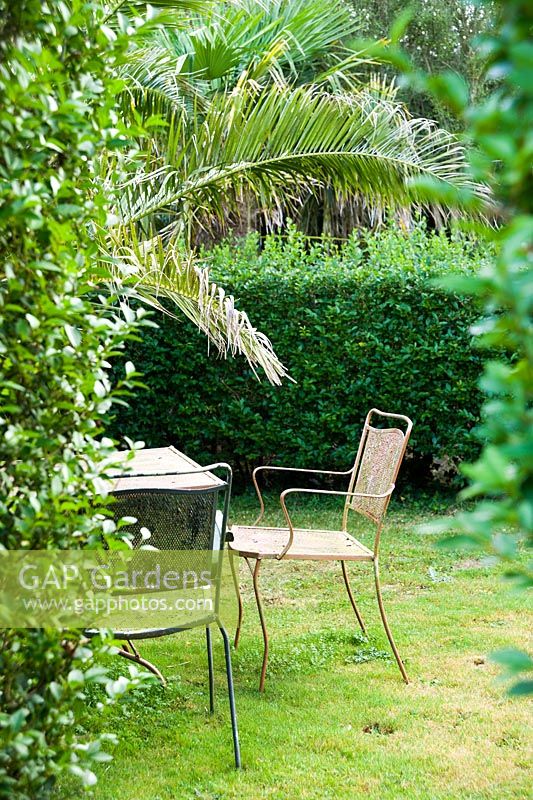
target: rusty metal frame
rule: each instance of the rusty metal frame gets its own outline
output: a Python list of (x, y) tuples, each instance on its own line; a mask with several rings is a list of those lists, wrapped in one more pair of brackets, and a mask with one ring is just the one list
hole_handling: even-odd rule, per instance
[(364, 635), (366, 635), (366, 628), (361, 614), (358, 608), (354, 598), (350, 584), (345, 561), (341, 561), (343, 576), (346, 589), (353, 609), (359, 624)]
[[(252, 577), (253, 586), (263, 638), (263, 657), (260, 676), (260, 683), (259, 690), (264, 692), (264, 688), (269, 652), (269, 638), (263, 608), (261, 596), (259, 589), (259, 575), (262, 559), (255, 559), (255, 566), (252, 567), (250, 558), (244, 557)], [(236, 650), (239, 644), (243, 613), (243, 606), (238, 577), (232, 557), (230, 559), (233, 579), (238, 600), (239, 614), (234, 640), (234, 646)]]
[(261, 564), (261, 559), (256, 559), (255, 567), (252, 569), (249, 558), (245, 558), (246, 562), (252, 575), (254, 592), (262, 631), (264, 648), (263, 649), (263, 657), (260, 676), (259, 692), (263, 692), (264, 688), (269, 652), (269, 638), (264, 615), (258, 581)]
[[(294, 527), (285, 502), (285, 498), (290, 494), (309, 494), (326, 495), (343, 496), (348, 498), (385, 499), (390, 498), (396, 485), (392, 484), (388, 491), (383, 493), (377, 494), (349, 491), (325, 490), (318, 489), (290, 488), (283, 491), (280, 496), (280, 504), (287, 522), (289, 531), (289, 541), (277, 557), (278, 560), (283, 559), (290, 550), (294, 537)], [(342, 529), (346, 532), (346, 526)]]
[(373, 561), (376, 593), (380, 614), (385, 631), (396, 661), (405, 683), (409, 685), (409, 679), (404, 665), (397, 648), (389, 625), (382, 598), (379, 573), (379, 562), (378, 557), (375, 557)]
[(233, 581), (238, 603), (238, 618), (234, 640), (234, 647), (237, 649), (239, 642), (243, 616), (243, 605), (239, 582), (233, 553), (230, 549), (228, 553)]
[(151, 662), (141, 656), (138, 650), (130, 639), (127, 639), (125, 643), (118, 649), (118, 654), (123, 657), (146, 668), (156, 676), (164, 687), (167, 685), (166, 680), (158, 668)]
[[(382, 411), (376, 408), (371, 408), (366, 417), (362, 434), (352, 471), (352, 476), (348, 488), (348, 492), (352, 492), (358, 476), (359, 468), (367, 441), (369, 432), (375, 430), (371, 424), (371, 419), (375, 415), (389, 419), (401, 420), (406, 426), (405, 432), (402, 431), (404, 439), (402, 448), (398, 457), (396, 469), (391, 479), (392, 489), (391, 494), (394, 489), (397, 476), (403, 460), (413, 425), (412, 420), (408, 417), (404, 415), (387, 412)], [(346, 530), (347, 526), (348, 514), (351, 509), (347, 498), (343, 512), (342, 529)], [(381, 531), (378, 525), (374, 547), (376, 557), (378, 552)], [(372, 520), (379, 523), (385, 517), (391, 497), (384, 505), (379, 520)]]
[(353, 472), (353, 468), (346, 471), (335, 471), (312, 469), (294, 468), (278, 466), (263, 465), (254, 469), (252, 476), (252, 480), (260, 503), (260, 513), (256, 520), (253, 523), (254, 526), (258, 524), (264, 516), (265, 508), (263, 498), (257, 480), (258, 472), (267, 471), (295, 472), (300, 473), (345, 476), (349, 475)]

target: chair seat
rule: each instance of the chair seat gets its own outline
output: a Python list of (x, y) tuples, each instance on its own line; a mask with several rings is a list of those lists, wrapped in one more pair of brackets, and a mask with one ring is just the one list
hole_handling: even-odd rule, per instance
[[(352, 536), (343, 531), (338, 531), (294, 528), (293, 543), (283, 559), (318, 560), (373, 561), (373, 552)], [(233, 541), (228, 542), (228, 548), (242, 556), (254, 558), (277, 558), (288, 542), (289, 532), (287, 528), (258, 527), (250, 526), (233, 526), (231, 530), (233, 537)]]

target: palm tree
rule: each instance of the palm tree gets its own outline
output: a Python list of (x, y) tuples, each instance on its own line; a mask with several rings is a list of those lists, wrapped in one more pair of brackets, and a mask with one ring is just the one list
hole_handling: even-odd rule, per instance
[(239, 314), (221, 290), (209, 284), (208, 275), (195, 264), (194, 245), (202, 230), (222, 229), (252, 203), (266, 219), (275, 220), (298, 212), (311, 200), (328, 194), (336, 205), (356, 200), (375, 213), (423, 205), (424, 199), (411, 184), (411, 178), (427, 177), (453, 189), (473, 188), (465, 169), (464, 149), (457, 139), (427, 120), (411, 118), (407, 110), (395, 100), (393, 87), (379, 83), (361, 84), (359, 71), (365, 55), (349, 49), (342, 43), (357, 33), (357, 19), (341, 0), (236, 0), (192, 5), (186, 13), (180, 7), (188, 3), (167, 1), (163, 14), (167, 24), (148, 37), (132, 54), (123, 72), (126, 87), (119, 100), (124, 115), (147, 124), (156, 116), (160, 121), (141, 162), (132, 159), (115, 212), (120, 222), (107, 236), (107, 246), (118, 271), (134, 280), (137, 294), (162, 309), (162, 299), (170, 299), (225, 351), (243, 352), (253, 366), (260, 365), (274, 383), (286, 374), (266, 339), (254, 330), (245, 314)]

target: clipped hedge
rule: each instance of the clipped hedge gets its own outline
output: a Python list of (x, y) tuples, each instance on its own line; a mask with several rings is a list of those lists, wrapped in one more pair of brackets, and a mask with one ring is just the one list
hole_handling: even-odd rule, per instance
[(472, 459), (479, 447), (470, 432), (478, 418), (481, 399), (477, 386), (482, 364), (481, 354), (472, 347), (469, 327), (478, 313), (471, 299), (444, 292), (432, 279), (451, 271), (469, 272), (479, 267), (488, 255), (463, 237), (428, 233), (420, 225), (408, 234), (394, 229), (354, 236), (341, 248), (326, 240), (311, 243), (293, 229), (287, 237), (268, 236), (261, 251), (256, 235), (220, 245), (209, 253), (212, 277), (232, 292), (258, 328), (268, 334), (295, 381), (278, 388), (257, 381), (243, 359), (222, 361), (207, 351), (205, 339), (190, 323), (159, 318), (159, 329), (147, 330), (141, 343), (131, 345), (128, 356), (143, 373), (147, 389), (139, 392), (113, 425), (115, 434), (144, 439), (149, 447), (172, 443), (204, 462), (214, 457), (230, 461), (241, 475), (248, 475), (253, 465), (272, 462), (315, 467), (348, 468), (352, 461), (365, 414), (370, 406), (407, 414), (414, 419), (409, 477), (427, 481), (435, 471), (444, 476), (459, 460)]

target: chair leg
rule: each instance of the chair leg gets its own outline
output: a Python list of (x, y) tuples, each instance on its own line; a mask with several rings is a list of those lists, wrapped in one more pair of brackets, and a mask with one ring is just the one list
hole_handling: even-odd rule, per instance
[(408, 684), (409, 680), (403, 663), (398, 651), (388, 623), (384, 607), (381, 593), (379, 573), (379, 566), (377, 558), (373, 561), (374, 567), (375, 584), (379, 608), (381, 617), (385, 631), (404, 681)]
[[(158, 668), (149, 661), (143, 658), (133, 644), (131, 640), (127, 639), (127, 644), (119, 648), (118, 654), (126, 659), (138, 664), (144, 667), (154, 674), (160, 681), (163, 686), (166, 686), (166, 680)], [(128, 643), (131, 648), (132, 652), (127, 649)]]
[(234, 646), (236, 650), (239, 643), (243, 614), (243, 605), (235, 563), (236, 556), (230, 552), (229, 556), (232, 575), (237, 597), (238, 605), (238, 620), (234, 640)]
[(246, 560), (251, 572), (252, 572), (254, 592), (260, 621), (262, 630), (264, 645), (264, 651), (260, 678), (259, 689), (260, 693), (264, 691), (264, 687), (269, 653), (269, 639), (264, 616), (258, 582), (259, 574), (261, 563), (261, 559), (256, 559), (256, 564), (253, 571), (247, 558)]
[(228, 688), (229, 702), (232, 729), (235, 763), (236, 768), (241, 768), (241, 760), (239, 738), (237, 723), (232, 672), (230, 647), (227, 633), (222, 625), (219, 625), (220, 630), (223, 638), (225, 655), (226, 671)]
[(366, 630), (364, 622), (355, 601), (351, 588), (349, 581), (346, 565), (345, 561), (341, 561), (342, 570), (345, 584), (348, 595), (353, 609), (359, 624), (364, 634), (366, 634)]
[(214, 712), (214, 678), (213, 663), (212, 644), (211, 631), (209, 625), (206, 628), (206, 636), (207, 654), (208, 664), (209, 686), (209, 710), (212, 715)]

